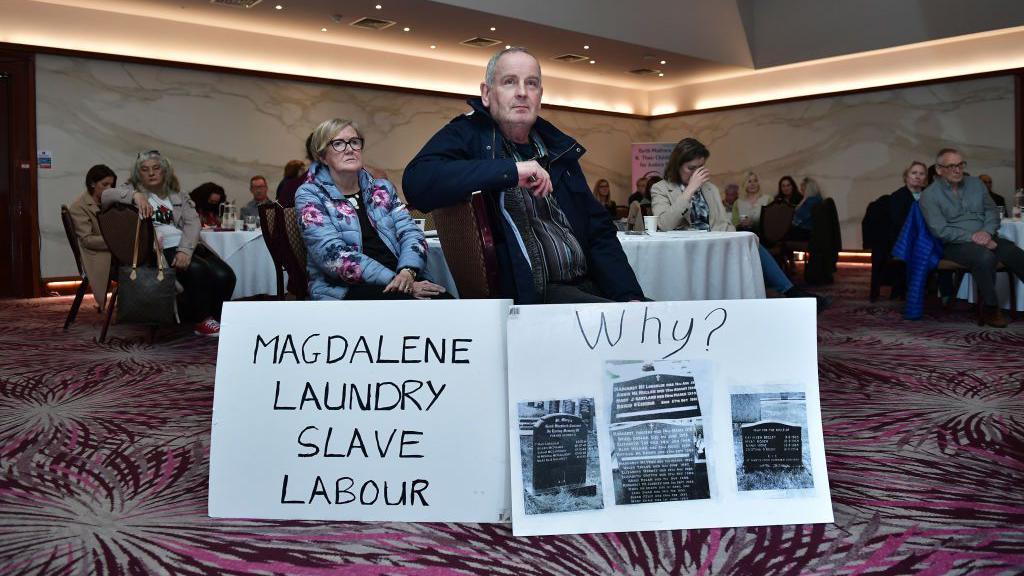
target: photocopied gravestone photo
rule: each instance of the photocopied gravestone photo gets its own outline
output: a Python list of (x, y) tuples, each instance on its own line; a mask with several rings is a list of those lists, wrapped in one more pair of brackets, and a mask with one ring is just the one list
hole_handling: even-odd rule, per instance
[(603, 509), (603, 495), (601, 489), (598, 441), (594, 423), (595, 403), (593, 398), (575, 398), (570, 399), (518, 402), (519, 433), (525, 514), (540, 514)]
[(745, 394), (731, 394), (732, 431), (738, 491), (783, 491), (779, 495), (785, 497), (796, 497), (804, 495), (800, 492), (814, 487), (806, 420), (806, 395), (802, 392), (766, 392)]
[(616, 505), (624, 505), (708, 499), (710, 495), (703, 416), (697, 391), (697, 376), (691, 368), (694, 361), (608, 361), (606, 367), (609, 407), (609, 436), (611, 440), (611, 462)]

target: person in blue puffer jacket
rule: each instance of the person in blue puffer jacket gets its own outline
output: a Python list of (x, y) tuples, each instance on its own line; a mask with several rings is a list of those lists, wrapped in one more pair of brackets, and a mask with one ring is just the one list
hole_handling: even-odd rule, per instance
[(411, 217), (388, 180), (374, 178), (364, 167), (362, 157), (364, 139), (353, 121), (335, 118), (321, 123), (312, 133), (309, 142), (309, 155), (316, 160), (310, 167), (305, 181), (296, 192), (295, 208), (307, 250), (307, 268), (311, 298), (317, 300), (429, 299), (444, 295), (445, 288), (420, 277), (426, 265), (427, 246), (423, 232)]

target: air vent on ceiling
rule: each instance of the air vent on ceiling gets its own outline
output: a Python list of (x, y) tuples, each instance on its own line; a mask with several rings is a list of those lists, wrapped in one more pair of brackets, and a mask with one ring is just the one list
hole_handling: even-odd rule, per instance
[(581, 55), (569, 53), (553, 57), (553, 60), (559, 61), (565, 63), (573, 63), (589, 59), (588, 57)]
[(637, 69), (631, 70), (629, 72), (636, 75), (643, 76), (651, 76), (659, 74), (660, 70), (651, 69), (647, 68), (641, 68)]
[(484, 48), (496, 45), (500, 43), (500, 40), (493, 39), (481, 37), (474, 37), (460, 42), (460, 44), (469, 46), (473, 47)]
[(210, 0), (211, 4), (240, 8), (251, 8), (262, 2), (262, 0)]
[(382, 30), (394, 25), (397, 22), (367, 17), (363, 17), (351, 23), (350, 25), (359, 28), (371, 30)]

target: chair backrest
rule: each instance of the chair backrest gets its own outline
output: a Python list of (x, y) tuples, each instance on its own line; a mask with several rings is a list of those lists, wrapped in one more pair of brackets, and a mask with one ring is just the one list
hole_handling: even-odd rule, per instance
[(283, 223), (284, 215), (283, 208), (278, 202), (268, 202), (257, 206), (258, 214), (263, 238), (277, 270), (285, 270), (286, 251), (290, 249), (287, 243), (287, 238)]
[(467, 201), (456, 205), (434, 210), (434, 220), (445, 258), (461, 298), (493, 298), (498, 296), (498, 268), (493, 236), (485, 199), (482, 193), (475, 191)]
[(771, 245), (780, 242), (786, 235), (792, 225), (792, 221), (794, 213), (794, 208), (787, 204), (780, 202), (773, 202), (761, 208), (760, 225), (759, 235), (761, 242), (767, 245)]
[(119, 265), (131, 265), (133, 258), (133, 246), (138, 252), (138, 266), (155, 266), (157, 261), (153, 246), (155, 234), (151, 218), (143, 221), (139, 234), (139, 243), (135, 245), (136, 229), (139, 218), (137, 209), (133, 205), (115, 203), (102, 210), (98, 216), (98, 220), (103, 238), (115, 261)]
[(76, 265), (80, 276), (84, 277), (85, 275), (81, 258), (81, 251), (77, 236), (74, 231), (74, 225), (67, 205), (61, 205), (61, 217), (65, 232), (75, 259)]
[(294, 207), (282, 208), (279, 216), (283, 223), (284, 235), (289, 249), (285, 255), (284, 267), (290, 278), (289, 285), (298, 293), (294, 294), (300, 299), (308, 299), (307, 253), (296, 211)]

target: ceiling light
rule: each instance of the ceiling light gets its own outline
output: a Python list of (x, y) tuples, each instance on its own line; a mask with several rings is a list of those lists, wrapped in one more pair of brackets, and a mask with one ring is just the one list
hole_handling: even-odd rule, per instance
[(511, 45), (505, 45), (505, 48), (506, 50), (511, 49)]
[(658, 73), (659, 78), (660, 77), (664, 77), (664, 73)]
[(490, 31), (496, 31), (496, 27), (492, 27), (494, 26), (490, 27)]
[(588, 45), (584, 45), (583, 48), (585, 50), (589, 50), (590, 48), (590, 46)]
[(411, 30), (411, 28), (409, 27), (404, 27), (403, 30), (405, 32), (410, 32)]
[(596, 60), (591, 60), (590, 59), (589, 64), (596, 64)]
[(380, 10), (382, 9), (382, 5), (378, 4), (376, 6), (375, 4), (375, 9)]
[(326, 32), (329, 30), (325, 27), (320, 29), (321, 32)]
[(283, 6), (278, 4), (279, 5), (275, 5), (275, 9), (278, 10), (282, 10), (283, 8)]
[(665, 60), (661, 60), (660, 63), (661, 65), (665, 65), (667, 62)]
[(436, 45), (430, 45), (431, 50), (432, 49), (436, 49)]

